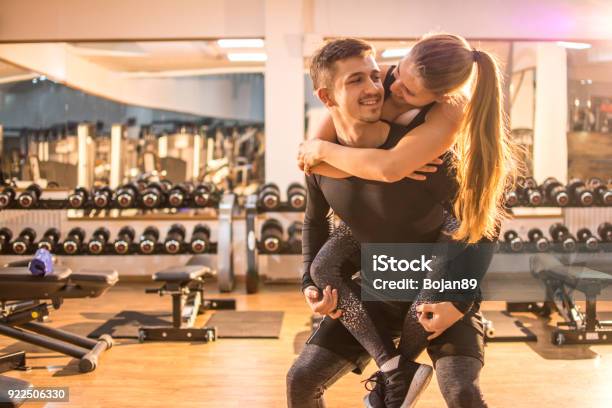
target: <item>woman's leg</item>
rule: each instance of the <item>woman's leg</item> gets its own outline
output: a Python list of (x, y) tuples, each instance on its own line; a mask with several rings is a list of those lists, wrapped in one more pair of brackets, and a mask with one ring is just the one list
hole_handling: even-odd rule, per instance
[(398, 355), (392, 336), (387, 329), (383, 320), (371, 317), (376, 314), (374, 310), (360, 299), (360, 286), (352, 280), (352, 275), (360, 269), (361, 255), (359, 242), (354, 239), (350, 230), (345, 224), (341, 224), (334, 232), (319, 252), (311, 265), (311, 275), (317, 287), (324, 288), (329, 285), (338, 291), (338, 308), (343, 312), (340, 320), (344, 325), (369, 353), (375, 361), (379, 367)]
[(487, 405), (483, 398), (479, 383), (479, 377), (482, 366), (481, 361), (473, 357), (465, 356), (447, 356), (439, 359), (436, 363), (435, 368), (439, 386), (442, 394), (449, 408), (486, 408)]

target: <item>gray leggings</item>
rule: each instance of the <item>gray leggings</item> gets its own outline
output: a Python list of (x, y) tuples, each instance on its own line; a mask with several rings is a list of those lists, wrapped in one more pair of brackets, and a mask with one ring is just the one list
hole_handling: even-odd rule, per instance
[[(299, 356), (290, 369), (287, 375), (287, 402), (289, 408), (320, 408), (325, 407), (323, 396), (325, 390), (343, 376), (356, 368), (355, 364), (322, 347), (312, 344), (306, 344)], [(482, 364), (478, 359), (466, 356), (447, 356), (437, 360), (435, 367), (439, 386), (448, 408), (486, 408), (487, 406), (482, 396), (479, 384), (479, 376)]]

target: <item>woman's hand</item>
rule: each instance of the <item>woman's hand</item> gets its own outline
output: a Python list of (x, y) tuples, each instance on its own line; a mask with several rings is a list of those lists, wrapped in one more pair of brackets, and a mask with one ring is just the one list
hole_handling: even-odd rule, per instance
[(305, 141), (300, 144), (298, 155), (298, 165), (302, 171), (303, 171), (307, 174), (310, 174), (310, 169), (318, 164), (322, 161), (322, 149), (324, 143), (330, 143), (317, 139), (311, 139)]
[(342, 311), (337, 309), (338, 295), (337, 290), (327, 286), (322, 292), (322, 297), (318, 287), (310, 286), (304, 290), (305, 299), (307, 303), (313, 312), (323, 315), (328, 315), (333, 319), (337, 319), (342, 315)]
[(420, 324), (424, 327), (425, 330), (433, 333), (428, 338), (428, 340), (432, 340), (440, 335), (448, 328), (464, 316), (451, 302), (442, 302), (440, 303), (424, 303), (417, 306), (416, 309)]

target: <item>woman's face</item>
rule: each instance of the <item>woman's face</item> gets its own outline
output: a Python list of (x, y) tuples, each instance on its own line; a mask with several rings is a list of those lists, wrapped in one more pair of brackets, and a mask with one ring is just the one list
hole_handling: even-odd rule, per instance
[(424, 87), (423, 82), (416, 69), (409, 55), (402, 59), (394, 69), (392, 74), (395, 79), (390, 88), (392, 94), (391, 97), (399, 104), (405, 104), (417, 107), (425, 106), (441, 98)]

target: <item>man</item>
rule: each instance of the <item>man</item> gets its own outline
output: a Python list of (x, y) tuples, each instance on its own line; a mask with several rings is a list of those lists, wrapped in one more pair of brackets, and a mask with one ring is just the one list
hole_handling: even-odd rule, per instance
[[(427, 194), (427, 187), (405, 182), (375, 184), (354, 178), (341, 180), (318, 176), (310, 176), (307, 181), (309, 197), (304, 229), (305, 275), (303, 289), (308, 303), (314, 311), (330, 315), (311, 337), (287, 376), (289, 407), (317, 407), (323, 404), (322, 395), (325, 388), (349, 371), (362, 369), (369, 359), (369, 353), (342, 323), (332, 318), (343, 318), (341, 312), (334, 310), (339, 294), (337, 288), (324, 287), (321, 294), (309, 275), (311, 263), (327, 239), (325, 216), (330, 205), (350, 227), (360, 242), (433, 242), (421, 241), (429, 230), (421, 225), (422, 232), (413, 220), (415, 214), (427, 220), (424, 224), (440, 222), (441, 211)], [(323, 101), (332, 115), (340, 143), (360, 147), (382, 147), (406, 132), (379, 121), (383, 97), (383, 90), (379, 71), (372, 55), (372, 48), (364, 42), (353, 39), (333, 41), (321, 49), (314, 57), (311, 72), (318, 97)], [(459, 317), (445, 321), (454, 328), (440, 336), (427, 348), (438, 369), (439, 382), (448, 404), (452, 406), (469, 406), (461, 398), (481, 399), (477, 381), (482, 359), (482, 335), (468, 322), (473, 320), (474, 315)], [(410, 396), (409, 388), (411, 378), (402, 380), (401, 376), (414, 376), (415, 370), (407, 370), (393, 357), (384, 361), (394, 362), (388, 372), (379, 364), (387, 386), (384, 403), (388, 406), (412, 406), (421, 390)], [(409, 305), (392, 305), (376, 301), (368, 312), (377, 331), (398, 334)], [(420, 208), (406, 208), (403, 201), (417, 194), (424, 196)], [(338, 266), (343, 270), (351, 271), (356, 267), (348, 263)], [(427, 326), (428, 330), (440, 332), (447, 328)], [(340, 293), (340, 299), (352, 296), (350, 292)], [(422, 347), (410, 353), (414, 359), (420, 352)], [(388, 399), (389, 389), (398, 395)]]

